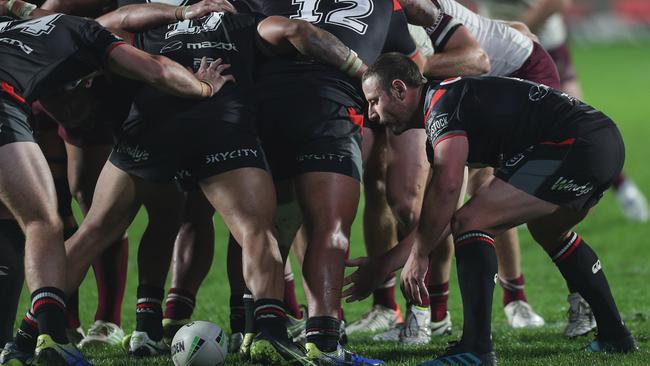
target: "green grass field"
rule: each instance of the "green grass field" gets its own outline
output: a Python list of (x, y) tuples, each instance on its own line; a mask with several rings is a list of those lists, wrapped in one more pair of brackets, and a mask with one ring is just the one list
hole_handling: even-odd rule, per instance
[[(566, 291), (563, 280), (553, 264), (524, 230), (520, 230), (523, 267), (527, 280), (527, 293), (529, 301), (546, 320), (547, 326), (537, 330), (512, 330), (506, 324), (501, 305), (501, 288), (496, 288), (493, 312), (493, 334), (500, 365), (650, 365), (650, 324), (647, 320), (650, 315), (650, 252), (648, 240), (650, 236), (650, 225), (630, 223), (623, 217), (612, 195), (607, 195), (578, 230), (599, 255), (623, 317), (640, 344), (641, 351), (630, 356), (588, 355), (579, 350), (592, 336), (567, 341), (562, 335), (566, 312)], [(646, 193), (650, 195), (650, 174), (646, 159), (650, 154), (650, 147), (647, 143), (650, 133), (650, 43), (638, 45), (607, 45), (588, 47), (575, 47), (573, 51), (579, 75), (582, 81), (586, 101), (605, 112), (617, 122), (623, 133), (627, 148), (626, 171)], [(416, 348), (404, 348), (393, 344), (373, 342), (368, 336), (352, 337), (349, 348), (365, 355), (386, 360), (391, 365), (413, 365), (440, 353), (450, 341), (457, 339), (462, 322), (459, 293), (453, 273), (449, 305), (455, 327), (453, 336), (434, 339), (429, 345)], [(198, 320), (209, 320), (227, 328), (229, 324), (228, 295), (225, 266), (226, 229), (218, 222), (217, 248), (212, 271), (199, 293), (194, 318)], [(123, 310), (123, 325), (126, 332), (133, 330), (134, 325), (137, 278), (135, 256), (138, 243), (147, 217), (142, 213), (130, 228), (131, 254), (128, 281)], [(90, 361), (98, 365), (172, 365), (170, 359), (164, 358), (145, 360), (129, 359), (121, 349), (87, 351)], [(81, 288), (81, 314), (84, 327), (89, 326), (94, 319), (96, 288), (91, 272)], [(352, 257), (362, 256), (364, 251), (361, 223), (359, 219), (354, 224), (352, 238)], [(345, 306), (347, 320), (356, 320), (370, 305), (370, 300)], [(238, 364), (237, 358), (231, 356), (228, 365)], [(21, 309), (25, 309), (26, 297), (24, 292)], [(299, 297), (304, 299), (299, 287)]]

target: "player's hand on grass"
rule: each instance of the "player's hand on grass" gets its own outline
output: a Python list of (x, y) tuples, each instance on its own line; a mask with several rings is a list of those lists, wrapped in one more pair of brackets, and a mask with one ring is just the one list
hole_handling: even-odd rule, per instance
[(428, 255), (419, 254), (417, 250), (412, 250), (406, 263), (401, 273), (400, 283), (401, 289), (407, 301), (420, 306), (423, 298), (427, 298), (429, 295), (425, 281), (425, 277), (429, 266), (429, 260)]
[(359, 301), (364, 299), (370, 295), (376, 288), (380, 287), (391, 272), (389, 266), (385, 265), (380, 257), (373, 258), (365, 257), (362, 257), (345, 261), (346, 267), (359, 267), (356, 271), (348, 276), (344, 280), (344, 286), (351, 285), (341, 293), (347, 302)]
[(223, 75), (223, 72), (229, 68), (230, 64), (223, 64), (221, 58), (215, 60), (211, 62), (208, 62), (206, 57), (202, 57), (198, 71), (194, 74), (196, 78), (210, 85), (212, 89), (211, 91), (211, 95), (215, 94), (222, 88), (224, 84), (230, 81), (235, 82), (235, 79), (233, 75)]
[(220, 12), (237, 13), (236, 9), (229, 1), (225, 0), (203, 0), (195, 4), (189, 6), (185, 14), (185, 19), (195, 19), (203, 17), (207, 15), (212, 12)]

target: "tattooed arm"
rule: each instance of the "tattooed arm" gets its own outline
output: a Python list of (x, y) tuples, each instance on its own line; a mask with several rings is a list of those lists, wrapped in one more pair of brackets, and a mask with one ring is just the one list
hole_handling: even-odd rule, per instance
[(258, 47), (266, 56), (273, 56), (298, 52), (325, 64), (336, 67), (352, 76), (360, 77), (367, 67), (357, 55), (332, 34), (309, 23), (301, 20), (293, 20), (278, 16), (271, 16), (266, 18), (258, 24)]

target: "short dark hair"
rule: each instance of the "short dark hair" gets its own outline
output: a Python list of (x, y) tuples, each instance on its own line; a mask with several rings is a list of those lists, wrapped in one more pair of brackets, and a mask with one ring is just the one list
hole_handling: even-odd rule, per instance
[(425, 84), (427, 80), (421, 73), (416, 63), (407, 56), (394, 52), (381, 55), (367, 70), (364, 74), (362, 80), (364, 81), (373, 76), (377, 76), (381, 85), (387, 90), (391, 88), (392, 81), (398, 79), (403, 81), (407, 86), (416, 87)]

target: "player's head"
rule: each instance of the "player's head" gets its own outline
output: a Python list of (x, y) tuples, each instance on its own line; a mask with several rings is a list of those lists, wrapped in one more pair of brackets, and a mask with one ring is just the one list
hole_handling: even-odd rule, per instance
[(97, 100), (91, 88), (93, 84), (93, 80), (98, 74), (94, 73), (87, 76), (67, 85), (59, 92), (40, 99), (40, 102), (44, 109), (55, 119), (67, 128), (76, 128), (86, 124), (91, 120), (97, 105)]
[(419, 107), (420, 99), (420, 90), (427, 80), (422, 76), (417, 65), (407, 56), (396, 53), (388, 53), (379, 57), (375, 63), (369, 67), (363, 76), (362, 83), (364, 93), (369, 104), (368, 117), (392, 129), (394, 133), (398, 134), (417, 126), (410, 126), (414, 116)]

